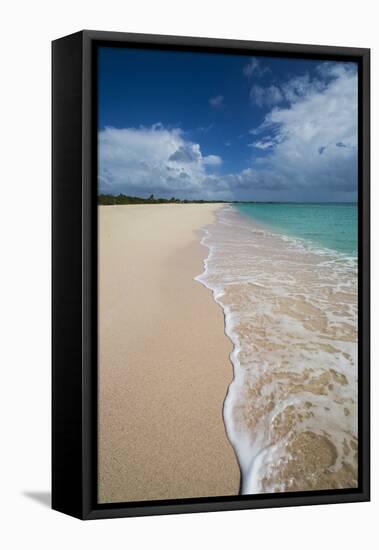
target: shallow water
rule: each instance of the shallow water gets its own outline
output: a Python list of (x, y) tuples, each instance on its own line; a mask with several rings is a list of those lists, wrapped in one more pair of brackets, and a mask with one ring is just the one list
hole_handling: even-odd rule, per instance
[(328, 249), (308, 240), (296, 238), (278, 227), (242, 214), (235, 207), (227, 206), (217, 212), (217, 221), (204, 229), (203, 243), (209, 250), (204, 273), (195, 278), (212, 290), (215, 299), (225, 311), (225, 332), (234, 344), (231, 360), (234, 368), (234, 378), (229, 387), (224, 406), (224, 422), (241, 468), (243, 494), (353, 487), (357, 486), (357, 263), (355, 255)]
[(245, 203), (234, 206), (237, 210), (257, 223), (267, 226), (283, 234), (301, 238), (319, 246), (355, 256), (357, 255), (357, 203)]

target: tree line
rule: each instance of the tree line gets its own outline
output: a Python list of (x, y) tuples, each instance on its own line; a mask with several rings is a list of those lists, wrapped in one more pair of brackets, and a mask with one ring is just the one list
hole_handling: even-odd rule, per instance
[(235, 201), (211, 200), (201, 200), (203, 199), (191, 200), (185, 199), (183, 200), (172, 197), (170, 199), (162, 198), (155, 198), (153, 194), (152, 194), (147, 198), (138, 197), (134, 196), (130, 196), (122, 194), (117, 195), (105, 194), (99, 194), (98, 197), (98, 204), (103, 205), (114, 205), (137, 204), (163, 204), (168, 203), (185, 204), (194, 203), (198, 204), (207, 203), (224, 203), (233, 202)]

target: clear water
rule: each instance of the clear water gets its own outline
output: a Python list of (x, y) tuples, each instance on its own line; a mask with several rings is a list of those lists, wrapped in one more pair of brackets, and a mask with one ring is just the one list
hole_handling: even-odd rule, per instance
[(223, 309), (225, 317), (225, 332), (234, 345), (230, 358), (234, 368), (234, 376), (225, 399), (223, 415), (228, 436), (238, 458), (242, 477), (241, 490), (243, 494), (331, 489), (357, 487), (357, 310), (357, 273), (356, 204), (244, 204), (223, 207), (217, 213), (215, 222), (205, 228), (202, 242), (209, 250), (204, 272), (195, 278), (212, 291), (215, 300)]
[(357, 203), (298, 203), (255, 204), (251, 203), (237, 205), (238, 211), (260, 223), (271, 227), (281, 233), (283, 232), (289, 235), (307, 240), (317, 245), (351, 255), (357, 255)]

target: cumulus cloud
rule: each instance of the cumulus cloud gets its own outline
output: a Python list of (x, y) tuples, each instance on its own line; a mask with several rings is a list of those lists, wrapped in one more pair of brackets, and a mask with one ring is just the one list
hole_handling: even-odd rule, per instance
[(176, 194), (181, 197), (206, 196), (208, 192), (213, 192), (217, 191), (215, 183), (212, 179), (212, 173), (207, 170), (218, 166), (223, 162), (219, 155), (203, 155), (199, 144), (190, 142), (185, 139), (181, 130), (177, 128), (168, 129), (159, 123), (149, 128), (124, 128), (120, 129), (108, 127), (99, 132), (99, 182), (100, 192), (107, 193), (122, 193), (140, 195), (152, 193), (163, 196)]
[(320, 93), (327, 88), (331, 80), (342, 77), (346, 69), (346, 65), (342, 63), (337, 64), (329, 62), (325, 62), (316, 67), (316, 77), (312, 78), (309, 73), (293, 77), (286, 81), (266, 86), (254, 85), (250, 91), (250, 98), (252, 103), (261, 107), (269, 107), (283, 102), (291, 104), (304, 97), (312, 93)]
[(266, 115), (263, 123), (257, 128), (253, 129), (252, 134), (260, 137), (250, 145), (258, 149), (269, 149), (271, 153), (255, 161), (262, 178), (270, 174), (281, 174), (283, 178), (283, 186), (305, 193), (322, 189), (337, 197), (343, 193), (350, 193), (351, 198), (355, 197), (357, 177), (357, 112), (358, 98), (357, 77), (355, 64), (325, 63), (318, 67), (316, 77), (312, 79), (307, 75), (290, 80), (281, 86), (281, 92), (287, 101), (284, 107), (275, 106)]
[(161, 123), (147, 127), (117, 129), (108, 127), (99, 132), (99, 186), (101, 192), (134, 194), (140, 196), (154, 195), (164, 197), (195, 198), (257, 200), (355, 200), (357, 187), (357, 98), (358, 88), (355, 64), (333, 63), (321, 63), (312, 79), (309, 75), (294, 78), (277, 85), (283, 101), (266, 106), (266, 114), (262, 123), (249, 131), (253, 141), (248, 145), (253, 153), (250, 166), (244, 170), (228, 173), (221, 172), (222, 160), (218, 154), (204, 155), (199, 143), (190, 142), (180, 128), (165, 128)]
[(214, 108), (221, 108), (224, 104), (224, 98), (222, 95), (218, 95), (209, 99), (209, 104)]

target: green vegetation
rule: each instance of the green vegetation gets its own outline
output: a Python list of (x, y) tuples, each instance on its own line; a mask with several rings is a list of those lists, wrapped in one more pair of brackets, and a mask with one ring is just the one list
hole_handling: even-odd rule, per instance
[(148, 198), (143, 198), (139, 197), (129, 196), (122, 194), (116, 195), (118, 196), (107, 194), (100, 194), (98, 197), (98, 204), (103, 205), (117, 205), (140, 204), (156, 204), (175, 203), (179, 204), (200, 203), (227, 203), (232, 201), (225, 201), (219, 200), (215, 201), (207, 200), (181, 200), (174, 197), (169, 199), (161, 198), (155, 198), (153, 194)]

